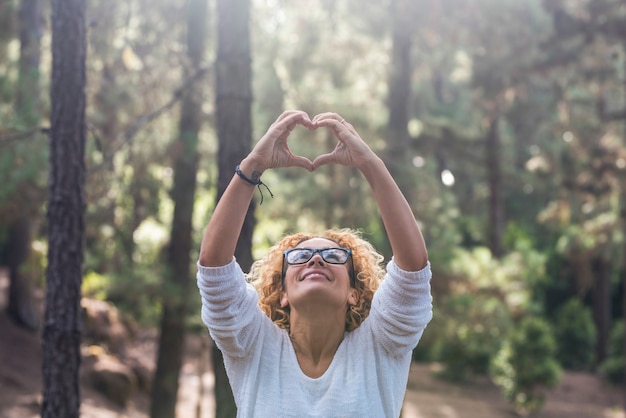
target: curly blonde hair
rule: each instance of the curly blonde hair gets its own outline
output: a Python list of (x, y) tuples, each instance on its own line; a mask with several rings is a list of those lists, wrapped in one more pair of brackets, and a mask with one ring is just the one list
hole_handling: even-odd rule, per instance
[(382, 265), (383, 256), (376, 251), (371, 244), (362, 238), (360, 232), (350, 229), (331, 229), (320, 234), (298, 233), (285, 237), (270, 249), (264, 257), (253, 264), (248, 279), (254, 286), (259, 294), (259, 306), (273, 322), (283, 329), (289, 330), (290, 324), (290, 306), (282, 308), (280, 304), (281, 294), (283, 290), (283, 251), (296, 247), (301, 242), (316, 238), (322, 238), (330, 240), (352, 251), (354, 270), (351, 274), (355, 279), (354, 287), (358, 293), (358, 302), (347, 309), (345, 327), (346, 331), (351, 331), (357, 328), (369, 314), (373, 296), (384, 276), (385, 271)]

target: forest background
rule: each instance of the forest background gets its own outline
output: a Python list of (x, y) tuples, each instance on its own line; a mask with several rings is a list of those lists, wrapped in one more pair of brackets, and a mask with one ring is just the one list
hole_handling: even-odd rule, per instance
[[(93, 0), (86, 6), (86, 103), (84, 260), (80, 285), (83, 297), (111, 302), (134, 328), (160, 328), (160, 347), (152, 390), (152, 415), (173, 409), (176, 391), (185, 334), (203, 332), (194, 285), (195, 262), (203, 229), (235, 166), (283, 109), (301, 109), (312, 115), (327, 111), (339, 112), (383, 158), (398, 181), (423, 228), (433, 269), (434, 317), (414, 355), (416, 361), (441, 363), (443, 377), (463, 381), (489, 375), (519, 412), (540, 411), (546, 389), (555, 386), (563, 369), (599, 373), (614, 385), (623, 384), (626, 256), (626, 5), (620, 0), (444, 0), (190, 1), (184, 2), (130, 0), (122, 4)], [(45, 215), (52, 197), (48, 188), (50, 167), (52, 37), (49, 5), (41, 1), (0, 1), (0, 263), (10, 270), (10, 288), (7, 312), (16, 324), (35, 332), (43, 327), (36, 291), (45, 288), (51, 229)], [(353, 169), (329, 166), (310, 174), (294, 168), (267, 172), (263, 178), (275, 195), (251, 206), (237, 254), (244, 268), (287, 232), (342, 227), (358, 228), (388, 258), (391, 252), (365, 181)], [(295, 129), (289, 143), (294, 152), (311, 158), (333, 148), (337, 140), (327, 132)], [(217, 417), (232, 414), (232, 403), (224, 377), (216, 375)], [(220, 368), (219, 352), (214, 351), (214, 368)]]

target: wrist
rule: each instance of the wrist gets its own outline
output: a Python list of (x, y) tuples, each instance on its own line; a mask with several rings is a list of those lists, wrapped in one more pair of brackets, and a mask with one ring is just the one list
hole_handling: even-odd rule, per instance
[(375, 155), (373, 157), (365, 161), (357, 166), (357, 169), (365, 175), (373, 171), (377, 171), (382, 169), (386, 171), (386, 166), (383, 160), (379, 156)]
[(256, 179), (260, 177), (266, 169), (264, 165), (257, 161), (252, 157), (248, 156), (249, 157), (244, 158), (239, 165), (241, 172), (249, 178), (254, 178)]
[[(264, 203), (263, 202), (263, 192), (261, 186), (265, 187), (265, 188), (273, 199), (274, 195), (273, 194), (267, 185), (261, 180), (261, 176), (262, 172), (255, 170), (250, 167), (260, 167), (252, 163), (245, 163), (245, 158), (240, 165), (235, 168), (235, 174), (243, 181), (252, 186), (256, 186), (261, 194), (261, 200), (260, 204)], [(243, 163), (244, 168), (240, 167)], [(251, 172), (251, 174), (247, 174), (247, 172)]]

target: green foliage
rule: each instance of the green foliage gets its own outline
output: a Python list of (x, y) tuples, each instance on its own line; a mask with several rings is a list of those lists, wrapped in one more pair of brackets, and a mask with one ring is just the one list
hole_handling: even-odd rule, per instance
[(622, 384), (625, 382), (624, 371), (626, 367), (626, 363), (624, 353), (624, 320), (619, 320), (613, 326), (611, 332), (609, 346), (609, 351), (607, 359), (601, 364), (600, 369), (609, 381), (615, 384)]
[(432, 356), (443, 364), (441, 375), (448, 380), (457, 381), (465, 381), (474, 374), (487, 374), (491, 359), (499, 350), (503, 339), (511, 325), (511, 319), (507, 308), (501, 299), (488, 294), (481, 294), (475, 295), (463, 294), (448, 298), (444, 301), (440, 301), (436, 306), (433, 323), (429, 327), (426, 335), (430, 338), (436, 338), (432, 348)]
[(101, 300), (106, 300), (107, 295), (110, 287), (110, 279), (103, 275), (99, 274), (95, 272), (88, 272), (84, 277), (81, 286), (82, 295), (89, 298)]
[(520, 245), (520, 251), (510, 253), (501, 260), (495, 259), (487, 248), (479, 247), (469, 250), (455, 249), (454, 258), (448, 261), (448, 271), (438, 274), (440, 280), (444, 280), (449, 287), (444, 295), (437, 297), (434, 304), (435, 313), (432, 323), (426, 331), (420, 347), (415, 353), (416, 358), (435, 359), (443, 364), (442, 376), (452, 380), (466, 380), (473, 374), (486, 374), (492, 359), (500, 349), (502, 342), (512, 326), (512, 318), (534, 309), (530, 289), (534, 283), (544, 280), (544, 258), (534, 250)]
[(118, 271), (105, 275), (92, 272), (86, 274), (82, 286), (83, 295), (111, 302), (122, 312), (133, 319), (139, 325), (152, 327), (157, 326), (161, 311), (161, 305), (159, 301), (167, 294), (163, 286), (163, 273), (164, 269), (157, 264), (150, 266), (136, 265), (126, 270)]
[(582, 370), (590, 368), (594, 362), (595, 356), (596, 330), (591, 310), (585, 306), (579, 299), (571, 299), (557, 311), (553, 325), (555, 337), (558, 344), (557, 357), (563, 367), (569, 369)]
[(499, 386), (507, 400), (513, 403), (518, 411), (525, 413), (534, 413), (539, 411), (544, 405), (546, 389), (556, 387), (560, 378), (561, 370), (555, 358), (556, 346), (549, 323), (538, 317), (525, 317), (520, 322), (511, 332), (491, 364), (491, 376), (495, 384)]
[(489, 249), (482, 247), (477, 247), (471, 250), (457, 249), (454, 254), (454, 258), (448, 262), (450, 271), (455, 277), (461, 277), (465, 279), (454, 283), (453, 291), (458, 294), (471, 294), (486, 293), (498, 296), (512, 313), (519, 313), (524, 312), (528, 309), (531, 302), (531, 287), (545, 279), (545, 257), (540, 253), (530, 248), (508, 254), (500, 260), (493, 257)]

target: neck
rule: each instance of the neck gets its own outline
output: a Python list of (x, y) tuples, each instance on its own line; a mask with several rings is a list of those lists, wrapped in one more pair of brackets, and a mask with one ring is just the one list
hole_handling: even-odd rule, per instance
[(303, 372), (311, 377), (318, 377), (322, 375), (328, 367), (332, 361), (333, 357), (343, 338), (345, 330), (345, 312), (339, 314), (321, 314), (318, 312), (313, 315), (307, 315), (303, 316), (296, 311), (292, 310), (290, 317), (290, 336), (298, 361)]

